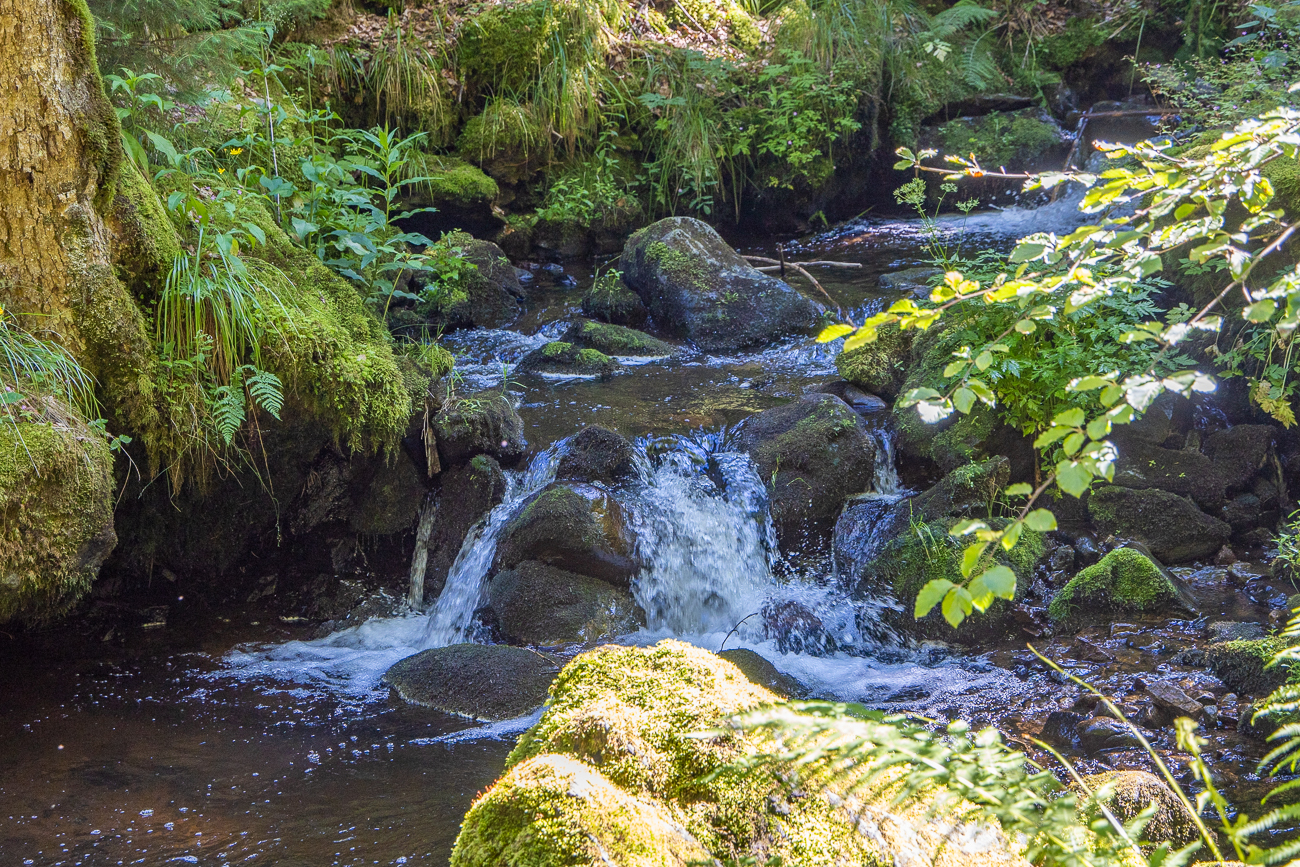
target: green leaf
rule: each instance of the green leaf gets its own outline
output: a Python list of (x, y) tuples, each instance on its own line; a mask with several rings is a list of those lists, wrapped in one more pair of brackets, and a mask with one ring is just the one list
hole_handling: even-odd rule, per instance
[(1111, 380), (1102, 376), (1091, 375), (1082, 377), (1071, 382), (1068, 386), (1068, 391), (1075, 392), (1081, 392), (1105, 387), (1111, 384)]
[(816, 342), (823, 343), (827, 343), (852, 333), (856, 330), (855, 326), (848, 324), (835, 324), (827, 327), (817, 335)]
[(969, 577), (978, 564), (986, 549), (988, 544), (987, 542), (976, 542), (966, 547), (963, 553), (961, 565), (961, 572), (964, 577)]
[(1009, 600), (1013, 599), (1016, 591), (1016, 575), (1008, 566), (999, 565), (986, 570), (980, 577), (984, 586), (997, 597)]
[(949, 363), (944, 369), (943, 376), (947, 378), (954, 376), (962, 372), (968, 362), (961, 360)]
[(1061, 412), (1056, 415), (1053, 420), (1053, 424), (1070, 428), (1076, 428), (1082, 426), (1085, 420), (1085, 414), (1083, 410), (1078, 408), (1072, 408)]
[(1086, 492), (1093, 478), (1091, 471), (1083, 463), (1066, 460), (1058, 463), (1056, 473), (1058, 486), (1067, 493), (1078, 498)]
[(1251, 304), (1243, 313), (1244, 318), (1252, 322), (1258, 323), (1267, 322), (1272, 318), (1276, 311), (1276, 302), (1267, 299)]
[(1026, 335), (1032, 335), (1037, 329), (1036, 323), (1031, 320), (1021, 320), (1015, 323), (1015, 330), (1020, 333)]
[(1027, 262), (1039, 258), (1047, 249), (1047, 244), (1025, 241), (1021, 241), (1012, 253), (1008, 260), (1012, 263), (1016, 263)]
[(1016, 545), (1023, 531), (1024, 523), (1018, 521), (1012, 523), (1004, 529), (1002, 538), (1000, 541), (1003, 548), (1009, 551)]
[(1089, 437), (1094, 440), (1100, 440), (1107, 436), (1111, 431), (1111, 420), (1109, 416), (1103, 415), (1089, 422), (1086, 429)]
[(1072, 432), (1070, 428), (1066, 427), (1052, 427), (1034, 440), (1034, 449), (1042, 449), (1063, 438)]
[(955, 585), (947, 579), (933, 579), (923, 586), (916, 599), (914, 614), (915, 618), (919, 619), (926, 616), (947, 594)]
[(1085, 438), (1083, 434), (1078, 432), (1073, 432), (1066, 437), (1063, 446), (1065, 453), (1070, 456), (1074, 456), (1082, 446)]
[(949, 531), (949, 535), (956, 537), (967, 535), (973, 532), (988, 529), (987, 523), (978, 519), (964, 519), (953, 526)]
[(942, 605), (942, 612), (945, 619), (954, 628), (958, 627), (971, 612), (973, 607), (973, 601), (969, 592), (960, 587), (953, 587), (944, 597)]
[(976, 400), (976, 396), (974, 392), (968, 388), (963, 387), (958, 389), (955, 393), (953, 398), (955, 406), (960, 413), (965, 414), (970, 412)]
[(1009, 497), (1020, 496), (1027, 496), (1032, 493), (1033, 488), (1029, 483), (1016, 483), (1006, 488), (1003, 494)]
[(990, 352), (984, 351), (979, 354), (975, 360), (976, 367), (982, 372), (988, 369), (994, 360)]
[(1057, 529), (1057, 523), (1053, 513), (1049, 509), (1041, 508), (1032, 511), (1025, 517), (1025, 524), (1032, 530), (1039, 532), (1049, 532)]

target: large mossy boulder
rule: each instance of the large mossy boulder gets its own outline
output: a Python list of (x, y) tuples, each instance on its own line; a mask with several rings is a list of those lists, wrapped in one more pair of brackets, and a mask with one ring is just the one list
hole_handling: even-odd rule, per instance
[(1207, 437), (1203, 448), (1229, 492), (1245, 489), (1253, 481), (1257, 473), (1267, 465), (1278, 435), (1277, 427), (1269, 425), (1236, 425), (1230, 428), (1214, 432)]
[(430, 322), (445, 329), (481, 327), (493, 328), (508, 325), (518, 316), (525, 293), (516, 271), (502, 250), (492, 242), (473, 238), (461, 231), (443, 240), (461, 258), (475, 266), (460, 282), (455, 290), (421, 306)]
[(626, 587), (638, 569), (621, 507), (607, 492), (595, 486), (576, 483), (556, 483), (529, 499), (521, 510), (503, 528), (495, 556), (494, 569), (498, 571), (510, 569), (525, 561), (531, 560)]
[(711, 653), (677, 641), (665, 641), (649, 648), (602, 647), (575, 658), (556, 679), (544, 717), (522, 737), (507, 761), (506, 775), (476, 801), (465, 818), (451, 858), (452, 867), (492, 867), (505, 863), (550, 867), (587, 867), (671, 865), (747, 859), (809, 865), (878, 865), (905, 854), (909, 862), (964, 867), (1022, 864), (995, 830), (967, 824), (950, 812), (936, 817), (928, 800), (904, 806), (894, 804), (886, 791), (859, 791), (852, 809), (824, 790), (813, 786), (794, 797), (771, 765), (743, 766), (739, 763), (776, 746), (768, 734), (732, 732), (709, 734), (733, 714), (778, 701), (777, 696), (748, 680), (736, 667)]
[(1230, 525), (1203, 512), (1185, 497), (1155, 489), (1136, 490), (1109, 484), (1090, 493), (1086, 502), (1092, 526), (1102, 535), (1112, 535), (1120, 539), (1140, 542), (1163, 564), (1176, 564), (1213, 556), (1231, 537)]
[(1092, 792), (1107, 792), (1104, 802), (1121, 822), (1130, 822), (1143, 812), (1154, 807), (1154, 812), (1142, 832), (1141, 840), (1157, 844), (1167, 842), (1177, 847), (1184, 846), (1200, 838), (1196, 819), (1174, 792), (1159, 778), (1146, 771), (1122, 770), (1110, 771), (1084, 777), (1083, 781)]
[(873, 482), (876, 457), (876, 444), (860, 416), (838, 397), (815, 393), (803, 395), (791, 403), (758, 413), (746, 420), (739, 432), (738, 445), (749, 453), (769, 490), (772, 516), (782, 545), (788, 548), (801, 544), (808, 534), (829, 527), (849, 496), (868, 490)]
[(598, 425), (593, 425), (582, 430), (568, 441), (565, 452), (556, 467), (556, 479), (613, 484), (634, 478), (638, 475), (636, 450), (628, 440), (615, 432)]
[(499, 645), (461, 644), (427, 650), (401, 660), (388, 669), (383, 679), (403, 700), (453, 715), (488, 722), (500, 721), (524, 716), (544, 703), (551, 682), (559, 670), (559, 666), (541, 654), (522, 648)]
[(488, 455), (507, 465), (519, 460), (527, 446), (523, 431), (523, 423), (509, 398), (500, 392), (481, 392), (474, 394), (456, 397), (446, 402), (433, 417), (432, 426), (436, 439), (438, 453), (444, 466), (454, 466), (466, 463), (478, 455)]
[(1136, 489), (1156, 489), (1188, 497), (1203, 509), (1215, 509), (1223, 503), (1226, 484), (1223, 476), (1207, 456), (1199, 452), (1183, 449), (1168, 449), (1137, 438), (1125, 438), (1121, 436), (1115, 438), (1118, 454), (1115, 464), (1113, 484)]
[(1155, 613), (1166, 608), (1178, 599), (1178, 590), (1160, 567), (1139, 551), (1129, 548), (1119, 548), (1110, 552), (1098, 562), (1082, 570), (1059, 591), (1049, 604), (1048, 613), (1053, 621), (1063, 627), (1094, 621), (1105, 621), (1116, 617)]
[(659, 221), (631, 235), (619, 263), (624, 280), (646, 304), (659, 328), (671, 334), (687, 338), (706, 351), (730, 351), (767, 344), (784, 335), (809, 332), (818, 321), (823, 309), (783, 281), (755, 270), (708, 225), (694, 218), (674, 217)]
[(1230, 689), (1240, 695), (1263, 697), (1288, 682), (1294, 667), (1287, 661), (1276, 665), (1271, 664), (1275, 655), (1288, 645), (1279, 636), (1255, 639), (1240, 639), (1220, 642), (1210, 645), (1206, 653), (1209, 670)]
[(488, 589), (488, 601), (504, 638), (511, 643), (531, 645), (556, 645), (580, 643), (592, 646), (602, 641), (631, 633), (644, 624), (644, 619), (628, 590), (589, 576), (578, 574), (530, 560), (498, 573), (491, 579)]
[(42, 421), (18, 421), (10, 417), (0, 418), (0, 572), (0, 624), (12, 621), (39, 622), (61, 615), (88, 592), (102, 564), (117, 543), (113, 514), (114, 492), (111, 455), (104, 438), (51, 405), (42, 409), (43, 398), (31, 397), (26, 402), (33, 414), (39, 412), (51, 419)]

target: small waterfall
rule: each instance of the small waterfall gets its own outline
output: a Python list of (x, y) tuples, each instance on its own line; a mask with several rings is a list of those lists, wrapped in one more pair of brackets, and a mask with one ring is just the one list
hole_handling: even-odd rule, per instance
[(474, 612), (479, 605), (484, 583), (495, 555), (497, 540), (502, 530), (524, 500), (538, 492), (553, 480), (558, 462), (562, 454), (561, 444), (555, 444), (534, 458), (526, 471), (506, 473), (507, 486), (503, 501), (468, 533), (449, 572), (444, 588), (428, 617), (423, 643), (424, 648), (441, 647), (469, 641)]
[(649, 631), (692, 636), (728, 630), (744, 617), (758, 610), (772, 582), (771, 559), (777, 547), (765, 489), (750, 459), (744, 454), (716, 453), (709, 458), (719, 480), (702, 471), (695, 456), (684, 450), (663, 455), (629, 509), (629, 521), (637, 537), (637, 553), (646, 565), (633, 583), (634, 596), (645, 612)]
[(894, 437), (891, 431), (884, 426), (873, 429), (872, 433), (877, 445), (877, 451), (873, 484), (874, 492), (883, 496), (897, 497), (904, 492), (898, 475), (895, 456)]

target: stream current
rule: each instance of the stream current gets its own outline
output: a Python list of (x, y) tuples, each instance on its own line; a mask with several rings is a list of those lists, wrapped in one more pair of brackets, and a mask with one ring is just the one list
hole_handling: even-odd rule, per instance
[[(760, 352), (721, 357), (692, 353), (626, 366), (609, 381), (509, 379), (510, 367), (532, 348), (556, 337), (581, 297), (584, 275), (577, 286), (539, 287), (517, 330), (475, 330), (447, 336), (468, 390), (503, 386), (518, 394), (532, 457), (523, 468), (509, 472), (506, 499), (470, 532), (439, 598), (426, 611), (375, 620), (314, 640), (305, 626), (265, 620), (255, 611), (170, 617), (165, 627), (133, 636), (123, 650), (72, 640), (0, 649), (0, 865), (236, 864), (349, 865), (446, 864), (462, 816), (473, 798), (498, 776), (515, 736), (536, 717), (483, 726), (390, 700), (379, 678), (392, 663), (422, 649), (478, 639), (474, 619), (499, 532), (523, 501), (550, 481), (569, 436), (596, 422), (618, 430), (636, 443), (640, 477), (619, 492), (645, 566), (633, 585), (648, 626), (621, 641), (644, 645), (672, 636), (709, 648), (749, 646), (819, 695), (938, 717), (962, 717), (1014, 727), (1015, 713), (1049, 701), (1052, 687), (1042, 676), (1022, 677), (1006, 658), (948, 656), (941, 648), (907, 645), (878, 624), (871, 611), (893, 600), (849, 600), (839, 590), (827, 551), (783, 558), (777, 548), (763, 484), (746, 455), (731, 449), (728, 432), (738, 421), (835, 377), (836, 347), (801, 338)], [(920, 227), (909, 221), (859, 220), (786, 248), (799, 256), (862, 262), (863, 268), (818, 275), (839, 304), (858, 320), (894, 300), (877, 289), (878, 275), (922, 264)], [(815, 611), (842, 650), (818, 655), (782, 651), (752, 615), (768, 603), (796, 601)], [(1065, 199), (1035, 211), (1015, 209), (971, 216), (961, 227), (965, 244), (998, 247), (1026, 232), (1068, 227), (1075, 203)], [(888, 433), (875, 429), (881, 459), (871, 497), (904, 497)]]

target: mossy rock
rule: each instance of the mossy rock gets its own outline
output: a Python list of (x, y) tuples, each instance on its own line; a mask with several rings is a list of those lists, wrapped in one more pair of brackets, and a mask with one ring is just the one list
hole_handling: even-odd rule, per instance
[(730, 351), (767, 344), (783, 336), (812, 331), (824, 310), (785, 282), (754, 269), (708, 225), (694, 218), (674, 217), (656, 222), (630, 236), (618, 265), (628, 286), (638, 294), (663, 332), (689, 339), (706, 351)]
[(1155, 775), (1145, 771), (1121, 770), (1101, 773), (1084, 777), (1084, 782), (1093, 793), (1103, 789), (1110, 794), (1103, 801), (1121, 822), (1129, 822), (1153, 805), (1156, 809), (1141, 834), (1140, 840), (1155, 844), (1168, 842), (1179, 848), (1200, 838), (1195, 818), (1167, 785)]
[(607, 270), (599, 276), (584, 294), (582, 300), (582, 312), (584, 316), (600, 321), (623, 326), (637, 327), (645, 323), (650, 313), (640, 298), (626, 285), (619, 272)]
[(349, 523), (354, 532), (368, 536), (384, 536), (403, 532), (413, 527), (426, 489), (422, 474), (406, 454), (400, 451), (389, 454), (378, 462), (378, 466), (363, 491), (355, 497)]
[(517, 185), (533, 176), (543, 167), (549, 152), (549, 138), (544, 126), (538, 119), (532, 107), (506, 98), (497, 98), (490, 101), (481, 113), (466, 122), (457, 141), (457, 151), (461, 158), (478, 165), (489, 176), (503, 184)]
[(644, 624), (644, 617), (628, 590), (589, 576), (575, 573), (530, 560), (498, 573), (491, 580), (488, 587), (488, 603), (496, 615), (502, 635), (511, 643), (530, 645), (553, 645), (584, 644), (589, 646), (633, 632)]
[(427, 193), (431, 206), (444, 211), (453, 209), (469, 211), (489, 207), (500, 194), (498, 183), (477, 167), (461, 159), (442, 156), (430, 156), (425, 159), (422, 172), (429, 179), (414, 189), (416, 195)]
[(535, 374), (549, 377), (603, 379), (610, 377), (619, 367), (618, 362), (596, 349), (581, 346), (564, 340), (550, 342), (530, 352), (516, 364), (515, 372), (519, 374)]
[(966, 155), (974, 153), (982, 165), (990, 167), (1011, 166), (1021, 167), (1033, 164), (1049, 154), (1067, 147), (1069, 139), (1058, 123), (1046, 112), (1040, 109), (1026, 109), (1014, 112), (991, 112), (982, 116), (957, 118), (940, 125), (933, 133), (934, 141), (941, 153)]
[(769, 690), (781, 698), (790, 699), (802, 698), (808, 694), (807, 688), (795, 678), (783, 673), (771, 662), (756, 652), (745, 648), (718, 651), (718, 655), (735, 666), (753, 683)]
[(875, 442), (862, 419), (841, 398), (812, 392), (788, 404), (750, 416), (739, 431), (738, 445), (748, 451), (769, 490), (772, 516), (782, 546), (788, 549), (802, 545), (809, 536), (829, 527), (849, 496), (868, 490), (873, 480), (877, 456)]
[(498, 542), (494, 565), (496, 571), (510, 569), (525, 561), (533, 560), (626, 587), (638, 569), (622, 509), (614, 498), (605, 491), (592, 485), (556, 483), (530, 498), (519, 512), (504, 527)]
[(560, 339), (580, 347), (594, 349), (606, 355), (642, 358), (665, 358), (678, 352), (676, 347), (637, 330), (617, 325), (587, 320), (575, 323)]
[(563, 17), (573, 6), (564, 0), (530, 0), (530, 2), (510, 2), (488, 7), (467, 19), (457, 36), (457, 68), (461, 77), (473, 87), (496, 93), (523, 93), (535, 80), (554, 39), (558, 36), (563, 40)]
[(1212, 644), (1206, 651), (1209, 670), (1230, 689), (1242, 696), (1264, 697), (1289, 682), (1294, 668), (1290, 663), (1284, 662), (1274, 666), (1270, 665), (1275, 655), (1288, 645), (1279, 637), (1274, 636), (1260, 639), (1240, 639)]
[(1079, 572), (1054, 597), (1048, 607), (1049, 617), (1063, 627), (1091, 621), (1103, 621), (1119, 616), (1154, 613), (1168, 606), (1178, 598), (1178, 590), (1159, 567), (1139, 551), (1129, 548), (1119, 548), (1110, 552), (1098, 562)]
[(523, 423), (509, 398), (500, 392), (480, 392), (474, 394), (456, 397), (444, 404), (432, 419), (438, 452), (445, 467), (467, 463), (477, 455), (489, 455), (504, 464), (513, 464), (522, 456), (527, 446), (523, 433)]
[(459, 252), (459, 256), (475, 266), (454, 292), (446, 296), (435, 295), (433, 301), (422, 302), (416, 306), (430, 324), (446, 330), (477, 327), (497, 328), (506, 326), (519, 316), (520, 308), (519, 301), (525, 297), (525, 293), (516, 271), (500, 247), (491, 242), (473, 238), (465, 232), (452, 232), (441, 240)]
[[(914, 637), (975, 643), (1006, 636), (1015, 630), (1015, 624), (1008, 615), (1008, 604), (1003, 600), (996, 600), (986, 613), (969, 616), (955, 631), (943, 618), (938, 607), (919, 620), (914, 617), (915, 601), (921, 589), (930, 581), (942, 579), (958, 583), (962, 580), (961, 559), (968, 539), (952, 537), (949, 532), (958, 522), (957, 518), (949, 517), (923, 522), (915, 520), (882, 548), (875, 558), (860, 568), (865, 580), (858, 590), (862, 594), (889, 593), (901, 603), (902, 610), (890, 617), (896, 628)], [(1043, 534), (1025, 530), (1015, 548), (1007, 552), (999, 546), (991, 547), (975, 570), (976, 574), (994, 565), (1005, 565), (1013, 571), (1017, 580), (1017, 598), (1027, 585), (1045, 550)], [(1004, 519), (989, 519), (988, 523), (997, 530), (1009, 523)]]
[(1153, 488), (1188, 497), (1201, 507), (1208, 510), (1216, 509), (1223, 503), (1226, 484), (1223, 476), (1207, 456), (1199, 452), (1182, 449), (1169, 449), (1135, 438), (1123, 438), (1117, 443), (1118, 455), (1116, 460), (1113, 482), (1120, 486), (1137, 489)]
[(461, 644), (427, 650), (401, 660), (388, 669), (382, 678), (403, 700), (454, 715), (487, 722), (500, 721), (520, 717), (540, 706), (546, 700), (548, 688), (560, 668), (549, 659), (526, 649), (499, 645)]
[[(1005, 867), (1019, 863), (999, 836), (961, 824), (960, 815), (935, 818), (930, 799), (904, 807), (891, 803), (887, 791), (858, 791), (865, 809), (843, 810), (815, 786), (794, 798), (769, 763), (746, 767), (738, 763), (776, 746), (768, 734), (725, 731), (701, 738), (735, 714), (777, 701), (777, 696), (748, 680), (735, 666), (709, 652), (670, 639), (649, 648), (603, 647), (578, 656), (557, 677), (543, 718), (520, 738), (501, 781), (477, 800), (465, 818), (451, 860), (453, 867), (480, 867), (512, 862), (540, 867), (702, 863), (713, 860), (780, 859), (782, 863), (879, 867), (894, 863), (895, 852), (953, 867)], [(676, 829), (665, 840), (664, 822)]]
[(4, 517), (0, 534), (0, 621), (42, 622), (63, 614), (88, 592), (101, 566), (118, 541), (114, 528), (114, 491), (111, 454), (103, 437), (73, 418), (70, 413), (39, 397), (29, 397), (25, 403), (50, 421), (16, 421), (12, 417), (0, 419), (0, 513)]
[(1214, 556), (1231, 536), (1231, 526), (1202, 512), (1189, 499), (1167, 492), (1153, 489), (1135, 490), (1109, 484), (1091, 492), (1088, 497), (1088, 512), (1093, 526), (1099, 534), (1142, 543), (1164, 564), (1175, 564)]
[(744, 51), (755, 51), (763, 38), (763, 31), (757, 21), (735, 0), (685, 0), (669, 7), (665, 17), (671, 26), (698, 32), (701, 27), (709, 33), (725, 29), (728, 43)]
[(907, 363), (915, 330), (901, 331), (896, 324), (891, 323), (878, 330), (876, 340), (840, 354), (836, 359), (837, 370), (844, 379), (864, 390), (891, 400), (897, 397), (907, 377)]

